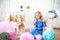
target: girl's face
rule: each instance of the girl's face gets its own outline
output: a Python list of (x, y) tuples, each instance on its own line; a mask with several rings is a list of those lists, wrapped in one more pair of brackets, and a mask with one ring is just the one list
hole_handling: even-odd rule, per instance
[(36, 19), (41, 19), (41, 14), (40, 13), (36, 13)]

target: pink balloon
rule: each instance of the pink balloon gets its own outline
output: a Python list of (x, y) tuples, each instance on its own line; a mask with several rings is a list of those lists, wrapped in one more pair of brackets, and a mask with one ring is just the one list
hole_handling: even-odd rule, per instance
[(42, 36), (40, 35), (36, 35), (36, 40), (42, 40)]
[(0, 33), (4, 32), (9, 29), (13, 29), (13, 28), (10, 22), (4, 21), (2, 22), (0, 22)]
[(11, 40), (15, 40), (16, 36), (16, 32), (15, 32), (11, 29), (10, 29), (5, 32), (8, 32), (10, 34), (11, 38)]
[(20, 36), (20, 40), (34, 40), (34, 39), (33, 35), (27, 32), (25, 33), (24, 33)]

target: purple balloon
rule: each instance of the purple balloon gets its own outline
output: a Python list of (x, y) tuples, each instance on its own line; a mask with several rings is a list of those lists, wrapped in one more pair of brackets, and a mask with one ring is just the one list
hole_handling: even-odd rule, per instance
[(34, 36), (31, 34), (27, 32), (25, 33), (24, 33), (20, 36), (20, 40), (34, 40)]
[(4, 21), (2, 22), (0, 22), (0, 33), (4, 32), (9, 29), (13, 29), (13, 28), (10, 22)]

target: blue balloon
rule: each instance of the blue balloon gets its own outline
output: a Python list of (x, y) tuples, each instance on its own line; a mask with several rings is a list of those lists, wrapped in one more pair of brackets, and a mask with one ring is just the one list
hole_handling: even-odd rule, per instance
[(44, 40), (54, 40), (55, 38), (55, 32), (51, 29), (47, 30), (43, 33), (43, 36)]

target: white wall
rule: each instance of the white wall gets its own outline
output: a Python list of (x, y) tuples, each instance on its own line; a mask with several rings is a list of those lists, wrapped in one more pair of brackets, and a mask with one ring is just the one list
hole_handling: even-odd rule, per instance
[(9, 0), (0, 0), (0, 21), (1, 21), (5, 20), (9, 11)]
[(55, 8), (58, 15), (58, 17), (56, 19), (56, 24), (54, 24), (56, 28), (60, 28), (60, 0), (53, 0), (55, 1), (54, 8)]
[(57, 10), (59, 16), (60, 14), (60, 0), (55, 0), (54, 8)]
[(29, 11), (35, 11), (33, 12), (40, 10), (38, 11), (42, 11), (44, 14), (48, 9), (52, 8), (53, 5), (52, 0), (10, 0), (10, 12), (20, 12), (20, 6), (22, 5), (24, 7), (24, 11), (27, 11), (29, 10), (26, 10), (26, 7), (29, 6), (30, 6), (30, 10)]

